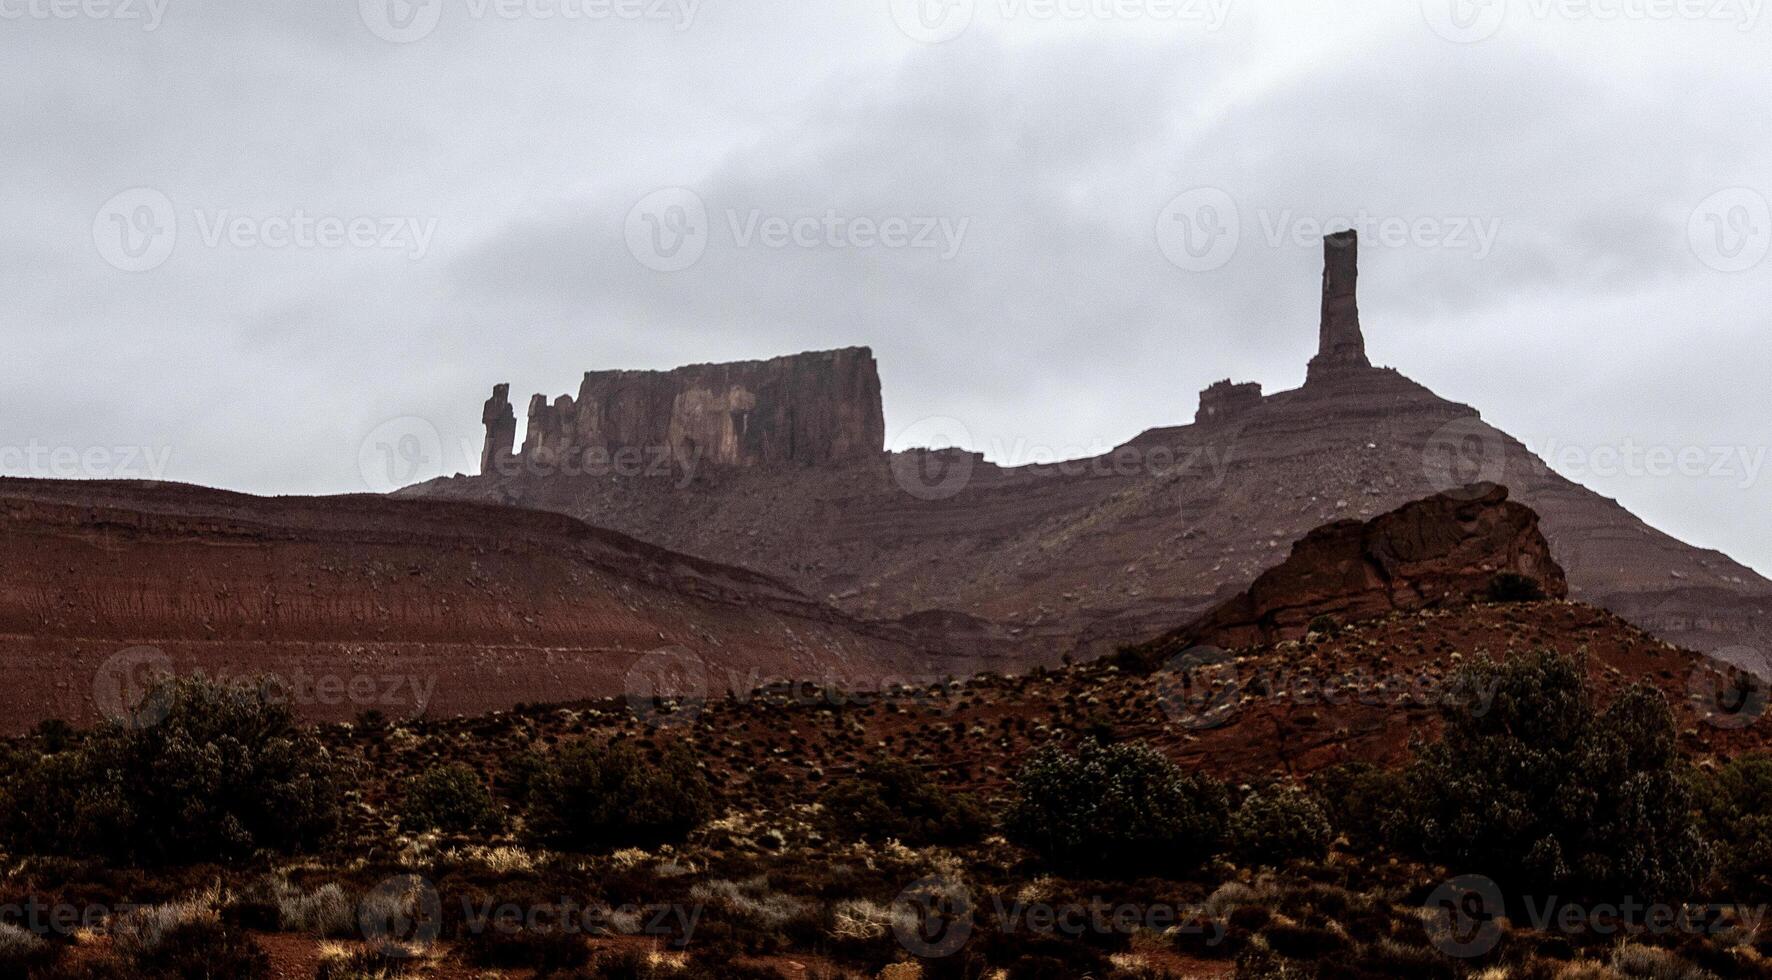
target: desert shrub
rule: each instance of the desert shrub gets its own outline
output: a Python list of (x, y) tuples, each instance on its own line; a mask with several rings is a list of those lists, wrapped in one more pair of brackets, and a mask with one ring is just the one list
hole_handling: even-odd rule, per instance
[(1240, 860), (1250, 864), (1279, 864), (1289, 860), (1321, 858), (1326, 852), (1332, 835), (1330, 824), (1318, 800), (1300, 786), (1284, 785), (1250, 793), (1228, 820), (1228, 835), (1231, 848)]
[(498, 776), (499, 795), (518, 804), (519, 808), (527, 806), (533, 788), (549, 767), (548, 759), (536, 751), (523, 751), (512, 757), (504, 766)]
[(1336, 832), (1346, 836), (1351, 845), (1367, 850), (1391, 844), (1389, 829), (1395, 825), (1400, 815), (1406, 780), (1401, 772), (1382, 769), (1367, 763), (1356, 762), (1337, 765), (1314, 773), (1309, 782), (1310, 788), (1322, 802), (1324, 810)]
[(431, 766), (409, 780), (405, 785), (402, 806), (402, 826), (409, 831), (420, 832), (434, 830), (460, 834), (495, 831), (500, 822), (499, 814), (481, 776), (475, 769), (461, 763)]
[(1487, 594), (1490, 601), (1500, 603), (1524, 602), (1541, 600), (1546, 598), (1542, 588), (1536, 580), (1516, 572), (1501, 572), (1492, 577), (1487, 586)]
[(1004, 829), (1009, 838), (1062, 870), (1109, 874), (1190, 869), (1217, 852), (1223, 842), (1229, 799), (1223, 786), (1208, 776), (1183, 772), (1158, 751), (1137, 743), (1107, 746), (1086, 742), (1076, 755), (1052, 746), (1036, 752), (1017, 773)]
[(1670, 951), (1632, 943), (1622, 943), (1613, 949), (1609, 965), (1621, 976), (1635, 980), (1718, 980), (1716, 975), (1686, 962)]
[(1307, 631), (1333, 637), (1339, 629), (1338, 621), (1332, 616), (1325, 614), (1320, 614), (1310, 620), (1307, 627)]
[(1772, 896), (1772, 757), (1756, 755), (1731, 760), (1717, 772), (1694, 777), (1694, 788), (1705, 836), (1715, 845), (1719, 871), (1731, 895), (1739, 899), (1765, 899)]
[(244, 932), (231, 929), (211, 918), (181, 922), (169, 930), (155, 946), (138, 952), (134, 962), (141, 977), (156, 980), (208, 980), (225, 977), (231, 980), (257, 980), (270, 977), (270, 961), (267, 953)]
[(584, 934), (572, 929), (529, 929), (510, 924), (488, 922), (484, 927), (467, 931), (461, 937), (458, 944), (469, 960), (479, 966), (507, 969), (524, 968), (535, 971), (536, 976), (543, 977), (578, 968), (590, 962), (590, 949)]
[(982, 804), (967, 794), (950, 793), (933, 784), (919, 768), (898, 759), (881, 759), (866, 766), (853, 778), (834, 783), (821, 795), (823, 828), (833, 836), (882, 842), (891, 838), (912, 846), (972, 843), (980, 839), (989, 828), (989, 818)]
[(315, 980), (389, 980), (415, 973), (414, 959), (403, 950), (385, 946), (374, 946), (357, 949), (348, 949), (342, 946), (327, 944), (322, 947), (320, 960), (315, 969)]
[(63, 751), (73, 746), (77, 738), (77, 732), (68, 722), (59, 718), (50, 718), (41, 721), (32, 728), (31, 735), (43, 752), (51, 754)]
[(783, 980), (782, 974), (777, 970), (727, 961), (711, 965), (698, 959), (684, 961), (664, 960), (642, 950), (627, 949), (604, 955), (578, 975), (587, 980)]
[(1676, 747), (1672, 713), (1656, 689), (1641, 684), (1622, 692), (1604, 712), (1595, 711), (1581, 662), (1552, 653), (1539, 653), (1496, 664), (1484, 658), (1453, 676), (1443, 735), (1433, 744), (1419, 745), (1408, 771), (1399, 840), (1425, 857), (1497, 880), (1507, 893), (1672, 902), (1685, 899), (1708, 873), (1711, 855), (1694, 819), (1692, 797)]
[(48, 942), (32, 932), (9, 923), (0, 922), (0, 980), (25, 980), (36, 975), (54, 959), (54, 951)]
[(271, 686), (224, 685), (195, 679), (165, 681), (150, 694), (166, 714), (160, 722), (139, 729), (112, 722), (90, 732), (76, 748), (43, 756), (8, 780), (0, 796), (0, 831), (13, 851), (94, 856), (123, 862), (166, 864), (243, 860), (260, 851), (297, 852), (316, 848), (338, 825), (338, 795), (330, 755), (312, 734), (297, 726), (287, 699)]
[(648, 847), (680, 841), (709, 818), (714, 807), (709, 785), (686, 747), (674, 743), (654, 761), (628, 743), (619, 741), (603, 744), (583, 738), (558, 750), (533, 779), (526, 825), (529, 833), (542, 844), (564, 850), (597, 853), (628, 847)]

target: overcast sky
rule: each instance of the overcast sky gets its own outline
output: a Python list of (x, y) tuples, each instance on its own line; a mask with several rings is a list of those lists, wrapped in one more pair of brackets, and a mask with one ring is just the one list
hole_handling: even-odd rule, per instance
[[(1372, 358), (1484, 413), (1565, 471), (1672, 533), (1771, 571), (1772, 313), (1772, 17), (1759, 0), (803, 0), (0, 0), (0, 472), (19, 475), (157, 476), (262, 493), (387, 490), (386, 446), (445, 473), (476, 468), (480, 403), (500, 380), (516, 394), (574, 392), (585, 369), (654, 368), (867, 343), (881, 359), (889, 434), (913, 442), (933, 417), (958, 419), (972, 446), (1005, 463), (1097, 453), (1149, 427), (1192, 419), (1197, 390), (1223, 376), (1294, 388), (1314, 347), (1321, 231), (1363, 221), (1362, 309)], [(1648, 449), (1702, 451), (1705, 465), (1655, 465)]]

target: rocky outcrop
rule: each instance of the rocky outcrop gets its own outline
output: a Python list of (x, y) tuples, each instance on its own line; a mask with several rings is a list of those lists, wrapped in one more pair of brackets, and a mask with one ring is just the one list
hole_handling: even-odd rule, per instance
[[(869, 348), (852, 348), (787, 356), (764, 361), (696, 365), (668, 371), (587, 371), (577, 397), (562, 394), (551, 403), (539, 393), (530, 402), (523, 452), (510, 458), (519, 468), (527, 462), (568, 470), (588, 459), (610, 459), (624, 453), (667, 459), (677, 468), (812, 465), (879, 457), (884, 453), (885, 430), (877, 365)], [(496, 459), (492, 444), (509, 436), (497, 428), (489, 402), (487, 459)], [(495, 401), (508, 386), (495, 388)]]
[(1372, 367), (1366, 355), (1357, 302), (1358, 255), (1358, 235), (1352, 230), (1328, 235), (1324, 241), (1324, 266), (1319, 334), (1319, 351), (1309, 364), (1308, 380), (1314, 380), (1332, 372)]
[(494, 472), (502, 461), (510, 455), (515, 432), (515, 415), (509, 400), (509, 384), (494, 385), (493, 395), (484, 403), (482, 420), (486, 432), (481, 461), (481, 473)]
[(1262, 396), (1262, 387), (1258, 382), (1234, 383), (1229, 379), (1223, 379), (1201, 391), (1195, 419), (1196, 425), (1227, 421), (1260, 404)]
[(1180, 632), (1188, 642), (1234, 648), (1302, 637), (1317, 616), (1329, 616), (1339, 621), (1365, 619), (1391, 612), (1464, 604), (1485, 596), (1498, 575), (1509, 572), (1531, 580), (1545, 597), (1566, 598), (1569, 586), (1539, 527), (1539, 517), (1531, 508), (1508, 500), (1507, 488), (1491, 484), (1480, 484), (1410, 503), (1367, 522), (1345, 520), (1322, 526), (1296, 542), (1287, 560), (1260, 575), (1248, 590), (1218, 606)]

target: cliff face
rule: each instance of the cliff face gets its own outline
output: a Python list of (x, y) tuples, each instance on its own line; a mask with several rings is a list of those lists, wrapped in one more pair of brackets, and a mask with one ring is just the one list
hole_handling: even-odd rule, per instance
[[(509, 456), (509, 433), (493, 423), (505, 415), (488, 402), (487, 460), (503, 454), (520, 465), (525, 461), (558, 466), (636, 453), (648, 460), (667, 459), (678, 468), (810, 465), (878, 457), (884, 452), (885, 435), (880, 383), (875, 359), (868, 348), (848, 348), (758, 361), (696, 365), (668, 371), (587, 371), (577, 397), (562, 394), (551, 403), (538, 393), (529, 404), (527, 432), (521, 455)], [(495, 389), (494, 402), (509, 390), (502, 385)]]

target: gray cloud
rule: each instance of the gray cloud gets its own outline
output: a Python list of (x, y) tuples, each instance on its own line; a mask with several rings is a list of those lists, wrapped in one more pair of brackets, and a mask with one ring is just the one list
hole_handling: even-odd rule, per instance
[[(958, 39), (923, 45), (896, 29), (887, 0), (846, 5), (698, 4), (686, 29), (671, 21), (508, 18), (451, 0), (432, 34), (407, 45), (377, 37), (353, 4), (268, 6), (173, 0), (157, 31), (107, 21), (0, 20), (0, 208), (0, 304), (12, 373), (0, 419), (0, 446), (154, 444), (171, 450), (170, 477), (267, 493), (365, 490), (364, 459), (410, 416), (435, 429), (448, 470), (471, 468), (479, 402), (495, 380), (528, 391), (569, 392), (591, 367), (656, 367), (866, 342), (881, 355), (890, 431), (931, 416), (958, 417), (992, 455), (1090, 451), (1192, 416), (1195, 391), (1223, 376), (1295, 386), (1314, 343), (1317, 248), (1291, 242), (1336, 217), (1492, 228), (1488, 249), (1418, 240), (1364, 249), (1363, 302), (1372, 354), (1537, 444), (1766, 447), (1770, 261), (1730, 274), (1700, 262), (1688, 232), (1694, 208), (1716, 192), (1743, 185), (1772, 197), (1765, 25), (1541, 19), (1521, 0), (1492, 38), (1460, 45), (1434, 34), (1423, 2), (1234, 4), (1223, 29), (1132, 20), (1046, 19), (991, 0)], [(1772, 571), (1772, 473), (1754, 479), (1571, 473), (1672, 532)], [(830, 214), (842, 221), (937, 218), (964, 230), (951, 257), (940, 249), (739, 244), (733, 225)], [(203, 230), (237, 218), (255, 232), (295, 215), (435, 224), (429, 250), (207, 244)], [(139, 185), (158, 189), (174, 204), (178, 245), (158, 268), (130, 274), (108, 266), (92, 237), (101, 204)], [(663, 273), (638, 262), (624, 239), (629, 211), (650, 192), (691, 187), (711, 219), (707, 252), (687, 270)], [(1179, 193), (1218, 188), (1236, 204), (1243, 240), (1221, 267), (1187, 272), (1158, 248), (1158, 215)]]

